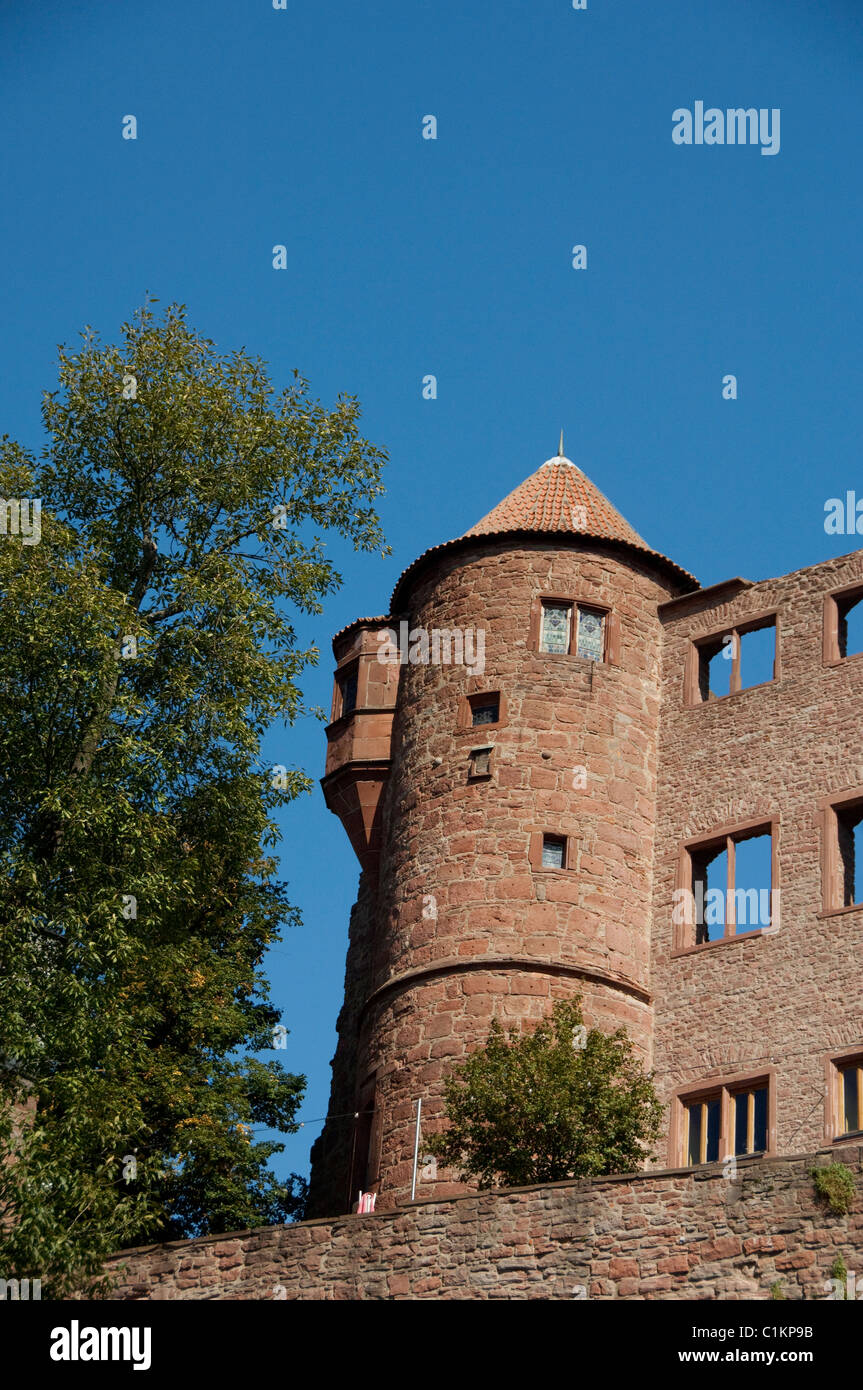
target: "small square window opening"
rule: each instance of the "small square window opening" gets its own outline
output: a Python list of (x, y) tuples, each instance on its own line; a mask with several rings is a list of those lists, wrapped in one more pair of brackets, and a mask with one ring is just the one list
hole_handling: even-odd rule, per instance
[(469, 778), (480, 778), (491, 777), (491, 764), (492, 747), (471, 750), (470, 759)]
[(546, 835), (543, 838), (542, 851), (542, 866), (550, 868), (564, 868), (566, 863), (566, 838)]

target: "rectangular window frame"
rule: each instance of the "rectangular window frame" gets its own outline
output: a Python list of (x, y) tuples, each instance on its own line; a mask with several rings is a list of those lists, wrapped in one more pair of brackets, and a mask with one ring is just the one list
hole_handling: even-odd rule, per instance
[[(469, 759), (467, 779), (469, 783), (487, 782), (493, 778), (495, 766), (495, 744), (479, 744), (469, 750)], [(487, 771), (476, 771), (478, 755), (488, 754)]]
[[(688, 1163), (688, 1107), (696, 1102), (720, 1098), (719, 1156), (709, 1163), (724, 1163), (733, 1158), (739, 1163), (776, 1153), (776, 1067), (771, 1067), (724, 1077), (706, 1078), (699, 1082), (683, 1084), (672, 1093), (672, 1121), (669, 1139), (669, 1166), (691, 1172), (702, 1165)], [(767, 1087), (766, 1149), (735, 1155), (735, 1119), (736, 1097), (745, 1092), (752, 1092)]]
[(672, 906), (672, 957), (718, 947), (732, 941), (755, 939), (772, 934), (777, 929), (772, 918), (768, 928), (760, 927), (736, 933), (736, 900), (733, 896), (735, 860), (734, 846), (738, 841), (753, 838), (758, 832), (771, 834), (771, 914), (776, 904), (773, 894), (779, 887), (779, 815), (768, 817), (757, 817), (719, 827), (715, 830), (686, 840), (680, 845), (674, 891), (683, 890), (694, 896), (693, 851), (716, 849), (728, 852), (728, 879), (726, 887), (733, 897), (726, 899), (727, 912), (723, 935), (713, 940), (696, 942), (697, 923), (675, 921), (675, 910)]
[[(545, 874), (568, 874), (575, 871), (577, 863), (577, 849), (578, 843), (576, 837), (557, 828), (546, 827), (532, 832), (530, 837), (528, 857), (531, 870), (536, 873)], [(564, 841), (564, 861), (562, 867), (543, 865), (543, 844), (546, 837)]]
[[(825, 1058), (825, 1120), (824, 1124), (825, 1142), (831, 1144), (850, 1142), (860, 1143), (863, 1138), (863, 1063), (863, 1041), (828, 1054)], [(858, 1129), (849, 1131), (845, 1127), (844, 1090), (843, 1070), (856, 1062), (859, 1066), (857, 1095), (858, 1103)]]
[(818, 801), (821, 825), (821, 852), (822, 908), (819, 917), (828, 917), (863, 910), (863, 902), (844, 904), (844, 869), (839, 840), (839, 811), (863, 808), (863, 786), (832, 793)]
[[(474, 740), (477, 736), (477, 730), (499, 730), (507, 726), (508, 719), (506, 699), (500, 690), (484, 689), (460, 696), (458, 703), (455, 732), (459, 735), (468, 735)], [(498, 706), (498, 717), (496, 721), (480, 725), (473, 725), (473, 712), (475, 708), (495, 702)]]
[[(363, 699), (361, 703), (361, 687), (366, 664), (357, 656), (351, 656), (338, 666), (335, 673), (332, 718), (333, 723), (340, 719), (348, 719), (362, 707), (365, 701), (365, 691), (362, 692)], [(345, 709), (345, 688), (352, 676), (355, 676), (356, 682), (355, 698), (353, 706), (349, 709)]]
[[(620, 660), (620, 627), (618, 615), (607, 603), (585, 594), (572, 594), (544, 593), (534, 599), (531, 609), (528, 647), (544, 658), (553, 659), (571, 659), (593, 666), (617, 666)], [(597, 661), (590, 657), (579, 656), (575, 648), (577, 641), (577, 615), (580, 608), (601, 614), (604, 618), (603, 653), (601, 660)], [(568, 647), (566, 652), (547, 652), (541, 648), (543, 611), (544, 605), (566, 607), (569, 611)]]
[(840, 636), (841, 608), (854, 606), (849, 601), (853, 599), (863, 601), (863, 580), (857, 580), (852, 583), (840, 586), (830, 591), (825, 595), (823, 609), (822, 665), (830, 667), (863, 659), (863, 651), (844, 656), (841, 652)]
[[(780, 614), (778, 609), (772, 609), (753, 617), (748, 617), (738, 622), (717, 628), (709, 633), (690, 639), (687, 655), (684, 679), (684, 704), (688, 707), (713, 707), (736, 696), (777, 684), (781, 678)], [(750, 632), (761, 630), (772, 625), (775, 629), (774, 675), (770, 680), (745, 687), (741, 687), (741, 653), (740, 638)], [(729, 636), (733, 638), (732, 665), (728, 694), (718, 696), (714, 699), (705, 699), (702, 693), (701, 670), (701, 660), (703, 649), (721, 644), (723, 638)]]

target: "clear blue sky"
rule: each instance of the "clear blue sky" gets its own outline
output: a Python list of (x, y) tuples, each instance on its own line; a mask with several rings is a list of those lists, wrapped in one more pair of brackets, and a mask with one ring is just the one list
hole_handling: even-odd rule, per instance
[[(298, 366), (326, 402), (345, 390), (362, 398), (366, 434), (391, 453), (383, 515), (393, 554), (387, 561), (337, 548), (346, 582), (321, 619), (298, 625), (321, 649), (321, 664), (305, 681), (308, 700), (330, 706), (330, 634), (358, 615), (384, 612), (397, 574), (426, 547), (460, 534), (554, 451), (563, 425), (567, 450), (650, 543), (710, 584), (735, 574), (764, 579), (855, 548), (854, 538), (824, 535), (824, 500), (863, 486), (860, 464), (861, 184), (863, 6), (853, 0), (589, 0), (586, 12), (564, 0), (288, 0), (285, 12), (265, 0), (2, 0), (0, 7), (3, 323), (0, 430), (38, 447), (40, 391), (53, 383), (55, 348), (89, 322), (111, 340), (146, 292), (188, 304), (192, 323), (225, 349), (242, 345), (268, 359), (278, 385)], [(305, 920), (270, 958), (273, 993), (292, 1035), (280, 1059), (310, 1077), (304, 1115), (325, 1114), (357, 861), (318, 789), (284, 816), (283, 869)], [(671, 139), (673, 109), (708, 106), (781, 109), (781, 152), (768, 158), (756, 147), (676, 146)], [(324, 729), (310, 721), (270, 744), (271, 759), (323, 773)], [(316, 1124), (289, 1140), (282, 1168), (304, 1170)], [(588, 270), (571, 269), (573, 244), (587, 244)], [(438, 141), (420, 138), (424, 115), (438, 117)], [(722, 400), (722, 377), (737, 375), (739, 399)], [(274, 244), (288, 246), (288, 270), (272, 269)], [(124, 115), (137, 116), (138, 140), (120, 138)], [(438, 399), (422, 400), (425, 374), (438, 376)]]

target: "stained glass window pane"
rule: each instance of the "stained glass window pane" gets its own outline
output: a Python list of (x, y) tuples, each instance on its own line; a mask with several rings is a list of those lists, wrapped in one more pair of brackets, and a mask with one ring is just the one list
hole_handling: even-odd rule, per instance
[(541, 651), (566, 654), (569, 650), (570, 640), (570, 605), (542, 604)]
[(486, 704), (488, 705), (474, 706), (472, 713), (472, 720), (473, 726), (494, 723), (498, 722), (498, 712), (499, 708), (497, 704)]
[(549, 837), (545, 837), (543, 841), (542, 856), (542, 866), (547, 867), (563, 868), (564, 864), (564, 844), (563, 840)]
[(605, 614), (596, 610), (579, 607), (578, 612), (577, 641), (576, 651), (578, 656), (599, 662), (603, 661), (604, 649), (604, 628)]

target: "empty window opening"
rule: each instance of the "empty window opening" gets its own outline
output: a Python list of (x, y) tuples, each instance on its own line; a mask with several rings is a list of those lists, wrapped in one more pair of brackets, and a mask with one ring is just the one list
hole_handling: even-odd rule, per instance
[(776, 652), (776, 630), (775, 621), (771, 621), (769, 625), (740, 633), (740, 657), (741, 689), (770, 682), (774, 679)]
[(730, 886), (733, 892), (734, 928), (737, 935), (769, 926), (772, 883), (772, 839), (770, 833), (758, 832), (750, 836), (734, 841), (734, 881)]
[(838, 636), (839, 654), (841, 658), (863, 652), (863, 594), (858, 590), (851, 594), (839, 597), (836, 601), (838, 617)]
[(722, 635), (698, 644), (698, 684), (701, 701), (717, 699), (774, 680), (776, 672), (776, 623), (774, 617), (749, 627), (737, 627)]
[(478, 726), (497, 723), (499, 719), (499, 696), (482, 696), (481, 702), (471, 703), (472, 721), (472, 726)]
[(769, 927), (772, 919), (772, 873), (773, 855), (772, 834), (766, 827), (757, 828), (733, 833), (689, 850), (692, 902), (696, 945)]
[[(699, 690), (702, 701), (706, 701), (720, 698), (731, 693), (732, 659), (733, 654), (729, 645), (719, 639), (699, 646)], [(734, 635), (729, 635), (732, 641)]]
[(728, 875), (728, 853), (725, 847), (715, 847), (691, 852), (692, 888), (695, 900), (695, 945), (725, 936)]
[(836, 813), (842, 896), (842, 906), (852, 906), (863, 902), (863, 804), (859, 803), (849, 806), (836, 808)]
[(542, 846), (542, 866), (550, 868), (564, 868), (566, 864), (566, 838), (544, 834)]
[(472, 749), (470, 756), (469, 778), (482, 778), (491, 776), (491, 764), (492, 747)]

